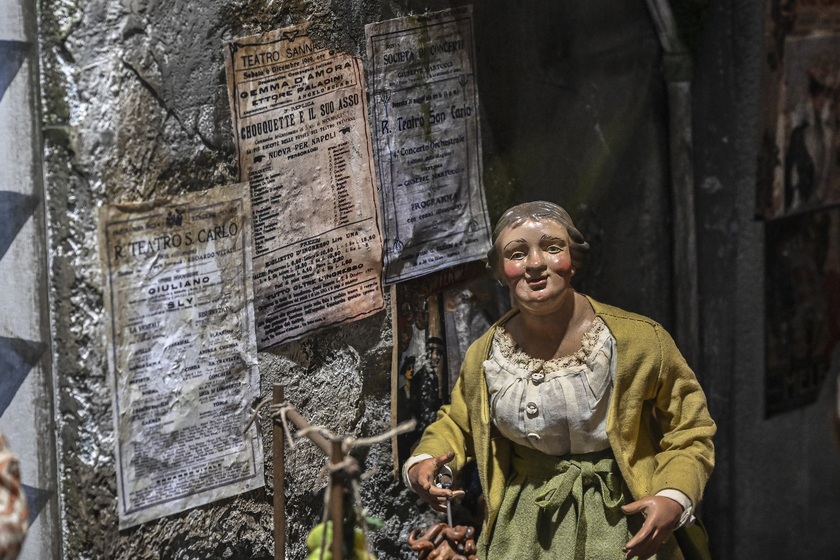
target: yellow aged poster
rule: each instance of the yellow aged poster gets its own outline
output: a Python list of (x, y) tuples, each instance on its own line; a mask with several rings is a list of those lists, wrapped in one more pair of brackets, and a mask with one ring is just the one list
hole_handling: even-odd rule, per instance
[(384, 308), (381, 281), (381, 238), (361, 60), (346, 54), (313, 47), (307, 24), (231, 41), (225, 45), (226, 68), (241, 180), (250, 183), (253, 207), (255, 308), (258, 346), (263, 348), (304, 336), (312, 331), (366, 317)]

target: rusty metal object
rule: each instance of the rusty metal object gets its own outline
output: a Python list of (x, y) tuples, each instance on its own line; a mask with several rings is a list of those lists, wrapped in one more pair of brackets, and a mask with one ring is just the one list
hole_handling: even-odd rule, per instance
[(421, 528), (414, 529), (408, 537), (408, 541), (413, 550), (417, 551), (420, 560), (476, 560), (475, 529), (470, 526), (460, 526), (451, 527), (445, 523), (438, 523), (424, 532)]

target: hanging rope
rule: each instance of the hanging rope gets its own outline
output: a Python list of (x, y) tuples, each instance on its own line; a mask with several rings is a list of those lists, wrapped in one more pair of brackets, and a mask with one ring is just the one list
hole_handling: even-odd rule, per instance
[[(340, 438), (325, 427), (312, 425), (305, 421), (292, 404), (287, 401), (272, 405), (272, 398), (267, 398), (259, 403), (255, 408), (244, 430), (246, 432), (255, 421), (264, 407), (269, 406), (269, 416), (274, 420), (280, 420), (291, 449), (295, 449), (296, 443), (305, 438), (313, 440), (312, 434), (317, 434), (327, 441), (334, 441)], [(413, 431), (416, 425), (416, 420), (412, 419), (401, 424), (385, 432), (375, 436), (360, 438), (349, 436), (342, 438), (342, 451), (346, 454), (356, 447), (366, 447), (387, 441), (398, 435)], [(296, 433), (296, 439), (291, 436), (288, 417), (293, 411), (298, 418), (294, 423), (299, 429)], [(327, 455), (329, 450), (321, 448)]]
[[(375, 474), (376, 468), (364, 474), (358, 461), (349, 454), (356, 447), (366, 447), (387, 441), (400, 434), (414, 431), (417, 422), (412, 419), (376, 436), (357, 438), (350, 436), (340, 438), (325, 427), (309, 424), (298, 412), (292, 404), (286, 401), (278, 404), (272, 404), (273, 399), (269, 398), (258, 403), (245, 428), (246, 432), (264, 410), (268, 406), (269, 415), (274, 422), (280, 421), (290, 448), (294, 450), (297, 442), (307, 437), (326, 455), (330, 458), (331, 451), (329, 442), (340, 442), (342, 460), (337, 462), (329, 460), (321, 470), (317, 478), (318, 485), (322, 483), (324, 474), (328, 473), (333, 484), (338, 483), (350, 491), (353, 507), (362, 520), (366, 518), (367, 511), (362, 502), (359, 482)], [(327, 525), (330, 509), (331, 492), (327, 490), (324, 494), (324, 507), (322, 521), (324, 528), (321, 537), (321, 559), (326, 551)], [(359, 523), (367, 543), (367, 531), (366, 522)], [(289, 423), (293, 423), (298, 430), (293, 438)], [(333, 527), (333, 539), (340, 538), (338, 529)]]

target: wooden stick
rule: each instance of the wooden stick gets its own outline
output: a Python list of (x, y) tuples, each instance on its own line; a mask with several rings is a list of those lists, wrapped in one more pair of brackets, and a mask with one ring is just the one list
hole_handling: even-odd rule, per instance
[(297, 411), (290, 407), (286, 412), (287, 419), (293, 423), (298, 430), (307, 430), (306, 437), (310, 439), (328, 458), (331, 454), (332, 447), (330, 441), (328, 440), (315, 430), (314, 430), (312, 425), (303, 418)]
[[(445, 336), (441, 322), (440, 307), (440, 296), (437, 294), (433, 294), (428, 297), (426, 302), (428, 319), (427, 332), (428, 338), (434, 337), (443, 340)], [(444, 388), (443, 369), (441, 365), (437, 365), (434, 372), (438, 382), (438, 395), (442, 402), (444, 398)], [(427, 339), (425, 350), (427, 357), (429, 354), (428, 339)], [(445, 352), (445, 348), (440, 348), (439, 351)]]
[[(331, 472), (328, 491), (330, 492), (330, 517), (332, 521), (333, 534), (332, 547), (333, 560), (343, 560), (343, 517), (344, 493), (345, 489), (343, 476)], [(344, 459), (344, 454), (342, 448), (342, 441), (337, 439), (331, 442), (330, 462), (334, 465), (341, 463)]]
[[(395, 428), (398, 423), (398, 412), (399, 370), (400, 366), (399, 359), (400, 355), (399, 342), (399, 312), (397, 298), (397, 288), (395, 283), (390, 288), (391, 307), (392, 319), (392, 339), (393, 337), (391, 372), (391, 422), (390, 427)], [(400, 461), (397, 434), (392, 437), (391, 443), (392, 447), (392, 459), (394, 467), (393, 475), (395, 483), (400, 481)]]
[[(344, 500), (345, 492), (351, 481), (360, 477), (359, 464), (350, 456), (345, 457), (344, 448), (345, 442), (351, 449), (355, 443), (366, 446), (385, 441), (397, 435), (414, 429), (415, 421), (405, 422), (395, 428), (377, 436), (355, 440), (351, 437), (346, 440), (334, 436), (326, 429), (312, 426), (291, 406), (285, 403), (283, 385), (275, 384), (273, 388), (272, 404), (273, 414), (274, 500), (275, 522), (275, 560), (285, 560), (285, 502), (284, 479), (285, 468), (284, 459), (284, 421), (277, 417), (281, 414), (299, 430), (301, 436), (307, 437), (330, 458), (330, 478), (327, 493), (329, 500), (329, 520), (332, 521), (333, 537), (331, 548), (333, 560), (343, 560), (343, 532)], [(252, 421), (258, 416), (259, 410), (268, 401), (263, 401), (255, 412)], [(326, 438), (319, 430), (329, 435), (330, 439)]]
[[(283, 426), (278, 422), (273, 422), (273, 460), (274, 494), (273, 504), (274, 508), (275, 560), (285, 560), (285, 486), (284, 481), (285, 467)], [(284, 401), (284, 387), (278, 383), (273, 385), (273, 404), (278, 405)]]

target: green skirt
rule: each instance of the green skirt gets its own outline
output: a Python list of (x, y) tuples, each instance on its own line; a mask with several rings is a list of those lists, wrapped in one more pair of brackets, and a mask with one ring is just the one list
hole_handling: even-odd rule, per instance
[[(619, 508), (632, 500), (610, 449), (594, 453), (554, 457), (535, 450), (514, 444), (513, 466), (489, 546), (480, 550), (478, 556), (483, 560), (533, 559), (556, 560), (624, 560), (622, 548), (642, 526), (644, 519), (641, 514), (626, 516)], [(674, 538), (670, 538), (653, 558), (660, 560), (684, 560)]]

